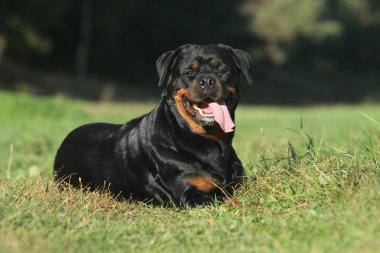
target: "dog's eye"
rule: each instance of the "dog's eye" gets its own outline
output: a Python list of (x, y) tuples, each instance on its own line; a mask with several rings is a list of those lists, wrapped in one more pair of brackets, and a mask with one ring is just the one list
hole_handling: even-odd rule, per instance
[(194, 72), (190, 70), (189, 70), (184, 73), (185, 75), (190, 77), (194, 75)]
[(225, 69), (221, 68), (217, 70), (217, 74), (220, 75), (222, 75), (226, 73), (228, 71)]

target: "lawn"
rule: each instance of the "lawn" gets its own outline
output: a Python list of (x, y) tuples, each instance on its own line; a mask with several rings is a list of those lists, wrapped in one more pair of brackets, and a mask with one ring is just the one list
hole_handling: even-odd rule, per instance
[(380, 105), (296, 107), (262, 107), (243, 105), (237, 111), (237, 127), (234, 145), (247, 173), (245, 186), (233, 197), (241, 203), (238, 207), (226, 204), (194, 209), (178, 209), (170, 207), (153, 207), (142, 203), (120, 202), (113, 200), (109, 195), (70, 189), (59, 191), (52, 180), (52, 165), (56, 151), (61, 141), (70, 130), (84, 123), (101, 121), (122, 123), (152, 109), (155, 104), (92, 103), (80, 101), (68, 101), (59, 97), (47, 98), (0, 92), (0, 252), (334, 252), (378, 252), (380, 243)]

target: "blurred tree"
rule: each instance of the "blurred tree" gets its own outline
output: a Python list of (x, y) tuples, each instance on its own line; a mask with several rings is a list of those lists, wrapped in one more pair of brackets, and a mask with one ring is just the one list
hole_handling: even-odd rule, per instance
[(352, 69), (368, 70), (369, 69), (378, 70), (380, 63), (380, 1), (376, 0), (363, 0), (359, 1), (353, 0), (340, 0), (338, 5), (337, 16), (344, 28), (344, 32), (337, 43), (339, 46), (335, 46), (335, 54), (340, 63), (347, 65)]
[(251, 16), (251, 30), (258, 38), (262, 40), (262, 46), (253, 52), (257, 59), (269, 58), (275, 64), (281, 65), (287, 62), (290, 53), (295, 50), (296, 44), (296, 40), (300, 37), (306, 38), (313, 43), (320, 43), (330, 36), (338, 36), (342, 31), (341, 24), (335, 20), (325, 17), (326, 9), (326, 0), (306, 0), (302, 1), (296, 0), (269, 0), (265, 1), (257, 0), (249, 0), (243, 7), (242, 11)]
[(4, 35), (0, 34), (0, 68), (1, 66), (2, 60), (6, 47), (6, 40)]
[[(127, 76), (132, 81), (147, 78), (152, 82), (152, 76), (145, 73), (155, 73), (154, 63), (161, 53), (175, 48), (182, 44), (191, 43), (205, 44), (222, 42), (231, 44), (237, 47), (247, 47), (250, 42), (250, 35), (247, 29), (246, 19), (238, 13), (241, 0), (230, 1), (226, 0), (197, 0), (185, 2), (173, 0), (152, 1), (146, 0), (131, 0), (127, 1), (119, 0), (110, 5), (100, 1), (95, 1), (94, 37), (91, 50), (90, 61), (90, 67), (97, 72), (111, 73), (123, 77)], [(104, 62), (111, 63), (113, 64), (104, 64)]]
[(73, 0), (62, 1), (56, 0), (40, 0), (36, 1), (30, 0), (9, 0), (2, 3), (0, 21), (0, 29), (7, 41), (7, 54), (10, 58), (26, 62), (30, 62), (42, 64), (51, 64), (46, 62), (49, 56), (55, 48), (55, 42), (52, 37), (52, 31), (61, 32), (65, 22), (65, 15), (75, 7), (77, 1)]
[(152, 1), (144, 0), (115, 0), (111, 3), (98, 0), (83, 0), (79, 1), (71, 0), (62, 1), (58, 0), (5, 0), (0, 12), (4, 14), (0, 19), (0, 30), (8, 42), (7, 57), (11, 59), (33, 64), (33, 66), (54, 67), (74, 71), (80, 76), (86, 75), (87, 70), (98, 75), (112, 75), (117, 78), (132, 80), (147, 81), (142, 79), (152, 80), (152, 76), (145, 73), (154, 73), (154, 63), (157, 57), (162, 53), (186, 43), (200, 43), (205, 44), (222, 42), (231, 44), (237, 47), (246, 47), (250, 42), (250, 35), (246, 29), (245, 20), (237, 11), (242, 0), (233, 1), (225, 0), (196, 0), (185, 3), (173, 0)]
[(171, 0), (152, 1), (146, 0), (115, 0), (108, 2), (97, 0), (1, 0), (0, 5), (0, 33), (1, 47), (4, 54), (3, 63), (8, 59), (29, 64), (34, 67), (53, 68), (76, 73), (80, 76), (87, 73), (98, 76), (108, 76), (129, 81), (152, 82), (155, 78), (154, 62), (161, 53), (186, 43), (208, 44), (222, 42), (243, 49), (251, 49), (255, 61), (260, 66), (272, 65), (302, 67), (321, 69), (343, 68), (358, 69), (378, 68), (380, 64), (380, 1), (376, 0), (236, 0), (195, 0), (186, 2)]
[(81, 12), (80, 35), (79, 42), (76, 55), (76, 73), (78, 78), (84, 77), (87, 73), (89, 52), (91, 39), (91, 33), (93, 24), (92, 19), (92, 11), (93, 5), (92, 0), (81, 0)]

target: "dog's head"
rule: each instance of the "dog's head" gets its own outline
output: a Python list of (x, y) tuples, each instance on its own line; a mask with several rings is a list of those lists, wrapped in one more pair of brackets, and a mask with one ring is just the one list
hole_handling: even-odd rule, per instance
[(246, 52), (221, 44), (204, 46), (196, 45), (185, 45), (180, 47), (175, 50), (166, 52), (160, 56), (156, 63), (157, 71), (159, 75), (159, 86), (165, 85), (165, 89), (163, 94), (166, 100), (172, 103), (177, 110), (178, 115), (184, 120), (192, 132), (200, 134), (206, 134), (212, 132), (228, 133), (233, 131), (234, 123), (234, 112), (239, 99), (240, 77), (240, 73), (243, 73), (248, 83), (252, 82), (251, 81), (250, 73), (252, 68), (252, 59)]

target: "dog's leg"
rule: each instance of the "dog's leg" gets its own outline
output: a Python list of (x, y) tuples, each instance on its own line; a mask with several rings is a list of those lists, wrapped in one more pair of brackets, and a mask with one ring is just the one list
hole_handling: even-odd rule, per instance
[(223, 201), (224, 197), (223, 190), (219, 185), (219, 183), (217, 180), (210, 177), (198, 176), (187, 176), (182, 178), (177, 182), (176, 187), (180, 194), (177, 195), (178, 201), (177, 201), (180, 206), (189, 207), (201, 206), (206, 205), (211, 205), (216, 202)]

